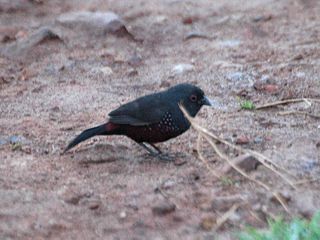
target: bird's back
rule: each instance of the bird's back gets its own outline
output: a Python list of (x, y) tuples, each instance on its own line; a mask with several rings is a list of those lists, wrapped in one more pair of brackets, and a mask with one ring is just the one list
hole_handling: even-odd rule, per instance
[(120, 124), (128, 124), (134, 126), (142, 126), (157, 123), (161, 121), (164, 116), (166, 112), (171, 112), (176, 106), (175, 102), (168, 96), (167, 92), (160, 92), (141, 97), (131, 102), (125, 104), (121, 106), (115, 110), (109, 113), (109, 117), (110, 117), (109, 121), (113, 123)]

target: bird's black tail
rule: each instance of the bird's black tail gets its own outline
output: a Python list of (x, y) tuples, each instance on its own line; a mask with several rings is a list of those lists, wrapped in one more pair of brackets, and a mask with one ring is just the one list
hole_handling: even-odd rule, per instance
[(107, 124), (103, 124), (96, 127), (91, 128), (84, 131), (69, 143), (69, 144), (66, 148), (63, 153), (64, 153), (74, 147), (81, 142), (86, 140), (94, 136), (99, 135), (106, 135), (108, 134), (107, 129)]

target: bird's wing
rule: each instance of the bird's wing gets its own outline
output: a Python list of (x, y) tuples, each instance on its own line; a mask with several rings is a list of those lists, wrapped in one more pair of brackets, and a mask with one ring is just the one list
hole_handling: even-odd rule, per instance
[(109, 121), (113, 123), (120, 124), (126, 124), (134, 126), (141, 126), (148, 125), (154, 123), (160, 122), (162, 118), (169, 109), (169, 107), (172, 103), (167, 104), (166, 100), (162, 94), (151, 94), (153, 95), (148, 95), (137, 99), (121, 106), (117, 109), (109, 113)]

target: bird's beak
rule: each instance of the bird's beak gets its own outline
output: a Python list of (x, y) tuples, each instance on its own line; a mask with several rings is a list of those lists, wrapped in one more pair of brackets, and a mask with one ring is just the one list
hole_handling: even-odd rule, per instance
[(213, 105), (213, 101), (207, 97), (205, 95), (203, 98), (203, 105), (212, 106)]

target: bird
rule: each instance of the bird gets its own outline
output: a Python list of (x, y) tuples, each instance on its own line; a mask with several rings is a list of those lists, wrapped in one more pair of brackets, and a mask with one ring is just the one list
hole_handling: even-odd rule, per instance
[(179, 106), (180, 103), (186, 110), (190, 116), (195, 117), (196, 115), (204, 105), (211, 106), (212, 102), (199, 87), (188, 83), (181, 83), (162, 91), (140, 97), (132, 101), (122, 105), (108, 114), (110, 119), (105, 123), (85, 130), (72, 140), (65, 149), (63, 154), (80, 143), (94, 136), (101, 135), (123, 135), (128, 137), (145, 149), (152, 155), (159, 155), (163, 153), (154, 143), (163, 142), (176, 137), (187, 131), (191, 127), (190, 123), (185, 117)]

